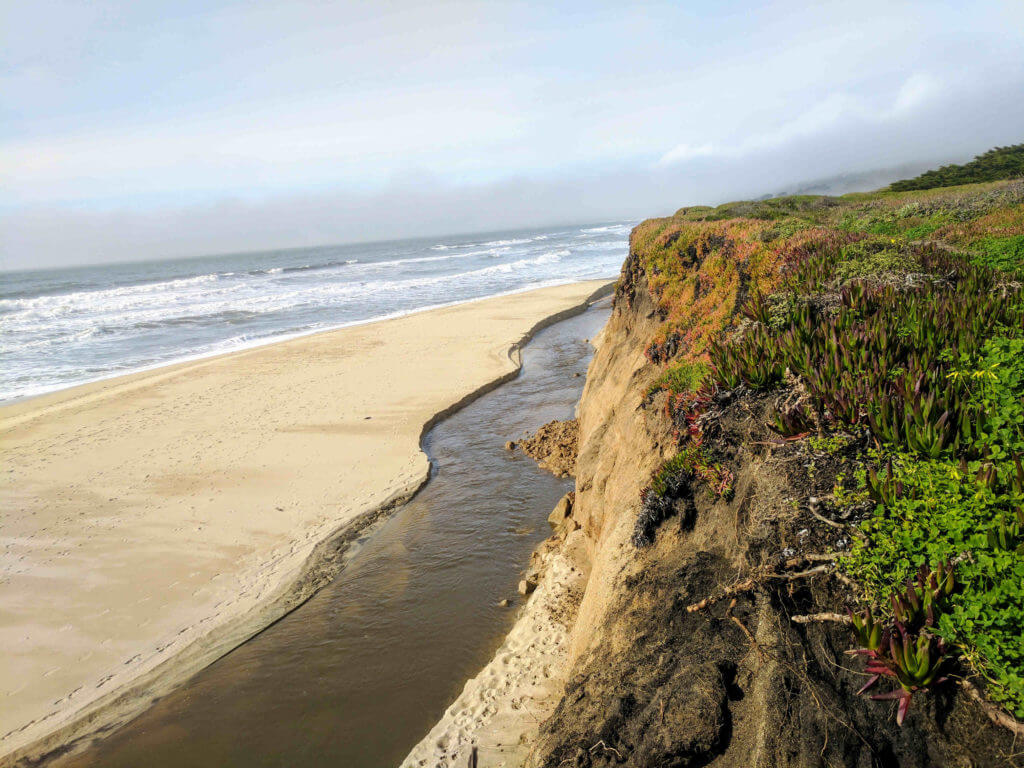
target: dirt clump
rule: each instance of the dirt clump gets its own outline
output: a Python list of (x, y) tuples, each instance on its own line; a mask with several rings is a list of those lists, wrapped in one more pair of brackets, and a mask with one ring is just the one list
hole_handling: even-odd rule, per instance
[(565, 421), (552, 421), (544, 425), (531, 436), (519, 442), (518, 446), (542, 468), (560, 477), (569, 477), (575, 475), (578, 444), (579, 427), (577, 419)]

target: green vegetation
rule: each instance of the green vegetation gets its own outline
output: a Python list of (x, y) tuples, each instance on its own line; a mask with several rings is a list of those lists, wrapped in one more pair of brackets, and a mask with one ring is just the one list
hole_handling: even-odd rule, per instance
[(1006, 237), (985, 237), (974, 243), (971, 248), (971, 258), (973, 262), (1014, 274), (1018, 277), (1024, 277), (1024, 234)]
[(1018, 718), (1024, 716), (1024, 551), (1020, 550), (1022, 496), (1019, 484), (994, 482), (980, 462), (976, 471), (948, 459), (924, 460), (900, 454), (888, 458), (890, 471), (880, 482), (884, 489), (871, 494), (881, 500), (862, 528), (867, 537), (857, 540), (843, 567), (862, 584), (875, 603), (884, 604), (924, 564), (956, 558), (959, 589), (931, 630), (965, 654), (970, 666), (988, 679), (990, 697), (1005, 704)]
[(664, 390), (674, 395), (697, 392), (705, 381), (709, 371), (707, 364), (700, 360), (694, 361), (683, 360), (668, 366), (658, 379), (652, 383), (648, 390), (648, 395), (660, 390)]
[(894, 191), (904, 191), (921, 190), (983, 182), (1024, 177), (1024, 144), (995, 148), (962, 165), (950, 165), (929, 171), (913, 179), (898, 181), (888, 187)]
[[(689, 429), (679, 437), (685, 445), (701, 452), (700, 416), (715, 388), (766, 390), (799, 386), (805, 394), (768, 416), (771, 428), (790, 439), (814, 441), (811, 450), (842, 450), (828, 442), (835, 433), (869, 434), (876, 448), (859, 459), (856, 485), (837, 489), (836, 501), (874, 504), (842, 568), (862, 586), (884, 621), (897, 622), (911, 580), (940, 563), (955, 563), (957, 589), (933, 607), (934, 618), (924, 625), (888, 624), (888, 647), (868, 659), (876, 674), (893, 681), (902, 716), (914, 691), (931, 686), (955, 670), (953, 659), (987, 681), (987, 694), (1021, 719), (1024, 712), (1024, 416), (1024, 181), (1003, 182), (899, 193), (891, 190), (833, 198), (800, 197), (683, 209), (670, 218), (646, 221), (635, 230), (630, 245), (666, 320), (647, 352), (650, 361), (667, 366), (658, 388), (668, 389)], [(987, 173), (1009, 157), (1024, 158), (1024, 145), (983, 155), (970, 173)], [(688, 481), (717, 482), (689, 470)], [(709, 365), (708, 378), (689, 375)]]
[(807, 444), (811, 451), (815, 453), (823, 453), (831, 455), (836, 455), (849, 446), (853, 440), (852, 436), (841, 432), (823, 436), (812, 435), (807, 438)]
[(914, 693), (946, 681), (945, 673), (951, 665), (946, 643), (932, 634), (937, 616), (941, 617), (956, 586), (953, 564), (940, 562), (934, 570), (923, 566), (918, 570), (916, 582), (908, 579), (905, 591), (892, 595), (893, 623), (889, 627), (875, 620), (869, 607), (862, 617), (850, 612), (855, 636), (862, 649), (852, 652), (867, 656), (866, 672), (871, 676), (858, 693), (869, 691), (882, 677), (894, 680), (899, 686), (888, 692), (871, 696), (875, 700), (898, 699), (897, 723), (902, 725)]
[[(843, 428), (865, 425), (884, 448), (889, 470), (882, 480), (871, 468), (864, 485), (877, 506), (844, 566), (882, 603), (924, 564), (960, 558), (963, 588), (933, 631), (959, 649), (989, 679), (991, 695), (1024, 717), (1024, 556), (1015, 550), (1022, 496), (1017, 457), (1024, 453), (1024, 293), (1001, 272), (926, 246), (907, 246), (903, 253), (923, 271), (920, 281), (897, 289), (888, 280), (894, 261), (874, 261), (886, 279), (844, 281), (846, 258), (861, 259), (862, 250), (842, 246), (816, 254), (791, 268), (788, 285), (795, 291), (838, 290), (838, 303), (806, 304), (791, 316), (788, 330), (775, 332), (761, 322), (736, 342), (712, 346), (711, 357), (716, 377), (723, 386), (765, 389), (779, 384), (786, 369), (799, 376), (824, 422)], [(808, 430), (808, 415), (775, 414), (776, 429), (786, 435)], [(900, 702), (904, 712), (910, 697)]]
[[(699, 445), (693, 444), (684, 448), (666, 462), (653, 474), (649, 485), (641, 491), (641, 510), (635, 525), (632, 541), (636, 547), (651, 545), (656, 527), (675, 510), (677, 503), (696, 482), (702, 483), (718, 497), (728, 499), (732, 497), (734, 477), (731, 472), (717, 463), (711, 462)], [(681, 522), (684, 526), (689, 523), (693, 507), (684, 514)]]

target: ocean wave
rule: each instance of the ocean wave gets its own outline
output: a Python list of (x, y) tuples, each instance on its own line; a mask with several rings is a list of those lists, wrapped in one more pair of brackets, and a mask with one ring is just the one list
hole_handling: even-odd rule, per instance
[(618, 234), (626, 232), (630, 226), (628, 223), (620, 223), (618, 224), (613, 224), (596, 227), (587, 228), (583, 228), (579, 231), (587, 233), (603, 233), (610, 232)]
[(430, 250), (447, 250), (461, 248), (482, 247), (510, 246), (527, 244), (535, 241), (548, 239), (550, 237), (566, 233), (546, 233), (524, 238), (517, 238), (501, 239), (489, 241), (449, 244), (437, 244), (430, 246)]
[[(194, 355), (212, 354), (307, 329), (334, 327), (535, 287), (611, 275), (618, 271), (626, 241), (613, 230), (590, 233), (591, 239), (575, 240), (581, 229), (460, 242), (385, 246), (308, 249), (303, 253), (234, 254), (191, 261), (83, 268), (73, 279), (49, 273), (19, 278), (16, 288), (0, 298), (0, 399), (30, 395)], [(189, 268), (201, 274), (182, 273)]]
[(216, 281), (221, 277), (221, 273), (211, 273), (189, 277), (126, 286), (44, 295), (28, 298), (0, 299), (0, 308), (7, 310), (30, 309), (52, 304), (67, 305), (83, 302), (93, 303), (107, 299), (136, 295), (146, 295)]
[(312, 271), (327, 270), (359, 263), (359, 259), (348, 259), (344, 260), (337, 260), (313, 264), (309, 264), (293, 266), (281, 266), (264, 269), (260, 269), (250, 270), (247, 274), (254, 276), (298, 273)]

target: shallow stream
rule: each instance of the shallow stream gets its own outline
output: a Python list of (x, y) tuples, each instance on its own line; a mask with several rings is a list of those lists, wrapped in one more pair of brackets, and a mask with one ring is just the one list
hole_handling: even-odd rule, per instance
[[(206, 669), (130, 723), (83, 752), (51, 761), (52, 768), (232, 768), (281, 767), (384, 768), (398, 764), (439, 718), (464, 685), (486, 663), (512, 625), (519, 600), (514, 588), (533, 548), (550, 533), (545, 518), (572, 483), (540, 471), (531, 459), (502, 446), (553, 419), (572, 418), (592, 351), (588, 343), (608, 318), (608, 308), (595, 308), (543, 330), (525, 347), (521, 375), (436, 425), (423, 442), (434, 468), (431, 480), (414, 499), (364, 537), (340, 576), (305, 604)], [(512, 598), (512, 608), (500, 607), (502, 598)]]

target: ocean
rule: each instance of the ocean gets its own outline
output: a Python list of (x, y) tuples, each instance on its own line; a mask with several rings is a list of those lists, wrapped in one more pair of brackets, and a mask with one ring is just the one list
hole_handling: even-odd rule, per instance
[(282, 250), (58, 269), (0, 273), (0, 401), (14, 400), (118, 375), (272, 342), (294, 336), (388, 318), (458, 302), (594, 278), (616, 277), (626, 254), (630, 221), (603, 224)]

